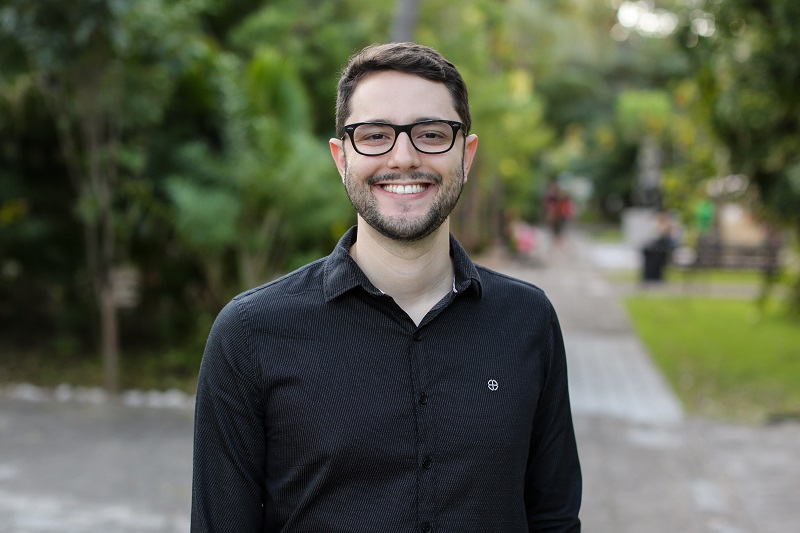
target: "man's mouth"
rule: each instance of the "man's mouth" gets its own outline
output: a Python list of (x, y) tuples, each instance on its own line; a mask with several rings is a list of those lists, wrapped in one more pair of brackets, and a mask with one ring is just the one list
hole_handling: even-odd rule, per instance
[(384, 184), (380, 186), (388, 192), (403, 195), (420, 193), (426, 190), (429, 186), (429, 184), (410, 184), (406, 185), (398, 184)]

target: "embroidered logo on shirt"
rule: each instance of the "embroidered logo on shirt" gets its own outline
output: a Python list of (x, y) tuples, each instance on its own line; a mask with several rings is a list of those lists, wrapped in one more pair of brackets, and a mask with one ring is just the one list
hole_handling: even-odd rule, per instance
[(488, 386), (489, 390), (494, 391), (496, 391), (499, 387), (498, 383), (495, 379), (490, 379), (488, 382)]

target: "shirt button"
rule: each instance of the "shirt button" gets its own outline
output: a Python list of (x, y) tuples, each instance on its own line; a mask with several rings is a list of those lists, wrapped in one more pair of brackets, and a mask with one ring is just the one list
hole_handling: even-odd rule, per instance
[(421, 531), (424, 533), (431, 533), (433, 530), (432, 525), (428, 522), (423, 522), (421, 525)]
[(421, 340), (422, 336), (421, 330), (420, 332), (419, 330), (414, 332), (413, 337), (414, 340), (417, 341)]
[(430, 469), (432, 465), (432, 459), (429, 457), (431, 456), (427, 456), (423, 459), (422, 463), (422, 467), (425, 469)]
[(427, 394), (423, 392), (423, 393), (420, 394), (418, 399), (420, 404), (426, 404), (428, 400)]

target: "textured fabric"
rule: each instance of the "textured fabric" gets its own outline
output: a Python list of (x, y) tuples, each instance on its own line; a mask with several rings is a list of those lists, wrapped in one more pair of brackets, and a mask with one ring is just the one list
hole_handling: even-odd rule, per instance
[(196, 404), (192, 532), (238, 533), (285, 532), (446, 532), (455, 533), (580, 532), (581, 476), (569, 403), (564, 345), (556, 315), (544, 293), (535, 286), (474, 265), (451, 235), (451, 251), (456, 273), (455, 290), (430, 311), (418, 327), (389, 296), (381, 294), (347, 253), (357, 234), (353, 227), (330, 255), (279, 279), (238, 296), (221, 311), (210, 333), (200, 371)]

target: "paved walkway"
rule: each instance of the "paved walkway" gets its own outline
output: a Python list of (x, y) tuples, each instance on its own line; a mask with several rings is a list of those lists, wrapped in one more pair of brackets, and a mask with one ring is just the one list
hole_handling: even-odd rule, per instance
[(786, 424), (759, 428), (724, 424), (687, 416), (632, 329), (620, 300), (620, 291), (606, 280), (606, 270), (616, 268), (638, 268), (638, 254), (623, 247), (593, 244), (580, 234), (572, 234), (562, 247), (551, 253), (544, 266), (534, 268), (495, 257), (484, 261), (508, 273), (539, 285), (547, 292), (559, 313), (567, 344), (571, 396), (584, 476), (584, 502), (582, 510), (583, 530), (592, 533), (644, 532), (649, 533), (784, 533), (797, 530), (800, 522), (800, 424)]
[(192, 414), (190, 409), (131, 407), (90, 400), (61, 402), (55, 399), (43, 399), (29, 390), (21, 395), (29, 399), (0, 398), (0, 533), (186, 533), (189, 529), (189, 512), (191, 469)]
[[(575, 235), (544, 267), (535, 268), (496, 257), (484, 258), (488, 265), (533, 282), (545, 289), (557, 307), (567, 342), (571, 394), (585, 483), (582, 519), (587, 533), (784, 533), (798, 530), (800, 507), (797, 494), (800, 477), (800, 424), (785, 424), (760, 428), (729, 425), (688, 417), (632, 331), (615, 288), (604, 279), (603, 268), (634, 264), (637, 256), (622, 248), (599, 247)], [(187, 533), (190, 495), (192, 412), (177, 399), (132, 397), (129, 406), (109, 403), (90, 391), (71, 394), (22, 388), (0, 395), (0, 533)]]
[(680, 403), (646, 353), (645, 349), (634, 333), (615, 289), (605, 278), (599, 265), (608, 264), (620, 267), (636, 268), (637, 258), (631, 254), (623, 255), (624, 249), (614, 252), (612, 248), (595, 246), (581, 235), (571, 235), (570, 239), (552, 253), (543, 268), (532, 268), (522, 263), (509, 261), (501, 255), (493, 259), (488, 256), (484, 262), (516, 277), (532, 282), (544, 289), (556, 307), (565, 336), (569, 361), (570, 392), (574, 413), (584, 415), (605, 415), (633, 422), (675, 424), (684, 420)]

